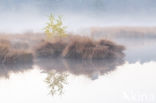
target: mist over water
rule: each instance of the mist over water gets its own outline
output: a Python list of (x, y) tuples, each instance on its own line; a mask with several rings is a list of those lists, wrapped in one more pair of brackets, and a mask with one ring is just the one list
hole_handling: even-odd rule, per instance
[[(1, 99), (0, 102), (5, 103), (60, 103), (87, 103), (85, 102), (94, 103), (115, 103), (113, 102), (122, 103), (155, 103), (156, 99), (156, 83), (154, 82), (156, 77), (156, 52), (156, 18), (156, 0), (0, 0), (0, 42), (6, 39), (10, 40), (11, 48), (7, 48), (11, 55), (3, 56), (5, 61), (7, 56), (9, 61), (19, 59), (19, 63), (17, 62), (12, 63), (8, 62), (5, 65), (3, 60), (1, 60), (0, 69), (0, 95)], [(56, 58), (52, 59), (46, 58), (36, 58), (33, 51), (31, 56), (33, 57), (26, 59), (23, 63), (20, 57), (29, 57), (26, 55), (22, 55), (28, 50), (34, 50), (35, 45), (40, 43), (42, 41), (44, 32), (43, 28), (45, 27), (50, 14), (63, 17), (63, 24), (67, 27), (66, 32), (76, 35), (87, 35), (96, 40), (103, 39), (107, 39), (113, 41), (117, 44), (124, 46), (126, 48), (122, 53), (122, 55), (117, 56), (116, 59), (113, 58), (101, 60), (85, 60)], [(17, 52), (12, 53), (12, 50), (24, 50), (19, 56)], [(114, 54), (117, 52), (109, 50)], [(19, 35), (15, 34), (19, 33)]]

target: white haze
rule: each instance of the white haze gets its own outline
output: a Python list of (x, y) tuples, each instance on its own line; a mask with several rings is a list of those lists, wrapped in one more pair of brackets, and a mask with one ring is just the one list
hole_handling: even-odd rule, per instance
[[(154, 1), (150, 0), (149, 1), (145, 0), (140, 4), (139, 0), (137, 1), (127, 0), (123, 1), (121, 0), (117, 2), (116, 0), (110, 0), (112, 1), (106, 0), (100, 0), (101, 4), (102, 5), (99, 4), (97, 0), (83, 0), (85, 1), (80, 0), (76, 1), (72, 0), (70, 2), (66, 0), (56, 0), (52, 1), (48, 0), (44, 1), (38, 0), (40, 1), (32, 0), (34, 1), (27, 0), (29, 1), (23, 0), (20, 1), (16, 0), (11, 1), (7, 0), (1, 0), (0, 3), (0, 32), (15, 33), (25, 32), (29, 31), (38, 32), (43, 32), (43, 29), (46, 24), (47, 20), (48, 22), (48, 17), (51, 13), (57, 16), (59, 15), (63, 16), (63, 21), (65, 26), (67, 26), (67, 31), (72, 32), (76, 32), (82, 29), (94, 26), (100, 27), (107, 26), (154, 26), (156, 25), (156, 21), (154, 13), (155, 10), (156, 12), (155, 5), (151, 3)], [(129, 6), (125, 7), (125, 9), (119, 5), (122, 5), (127, 6), (125, 5), (129, 4)], [(133, 9), (135, 8), (136, 10)]]
[[(145, 18), (143, 23), (139, 18), (140, 17), (133, 18), (123, 17), (122, 19), (119, 17), (114, 18), (110, 17), (98, 17), (90, 15), (90, 16), (85, 15), (81, 15), (75, 14), (77, 15), (71, 14), (63, 14), (63, 21), (65, 26), (67, 26), (67, 30), (70, 32), (77, 31), (80, 29), (96, 26), (96, 27), (111, 26), (155, 26), (154, 18), (148, 19)], [(4, 15), (0, 17), (0, 32), (17, 32), (15, 33), (22, 32), (31, 31), (38, 32), (42, 32), (45, 25), (48, 20), (48, 15), (36, 14), (31, 14), (33, 13), (28, 14), (26, 13), (20, 14), (16, 14), (16, 12), (14, 13), (8, 14), (4, 14)], [(60, 15), (62, 15), (61, 13)]]

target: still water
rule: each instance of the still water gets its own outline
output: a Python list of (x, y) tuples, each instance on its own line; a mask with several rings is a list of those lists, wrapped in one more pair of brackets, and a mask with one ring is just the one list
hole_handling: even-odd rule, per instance
[(0, 73), (0, 102), (3, 103), (156, 103), (156, 52), (156, 43), (155, 39), (135, 39), (131, 40), (121, 39), (115, 41), (122, 44), (126, 47), (125, 53), (125, 57), (113, 60), (95, 61), (84, 61), (64, 60), (54, 59), (56, 60), (42, 59), (34, 60), (34, 64), (19, 65), (13, 66), (1, 66)]

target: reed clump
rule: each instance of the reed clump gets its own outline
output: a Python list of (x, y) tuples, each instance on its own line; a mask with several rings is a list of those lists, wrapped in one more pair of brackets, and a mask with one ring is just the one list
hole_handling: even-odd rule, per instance
[(116, 44), (110, 41), (106, 40), (95, 40), (91, 38), (82, 36), (78, 36), (68, 35), (67, 34), (65, 31), (65, 27), (63, 25), (62, 19), (61, 17), (55, 18), (52, 14), (49, 18), (49, 21), (44, 29), (45, 29), (45, 33), (47, 37), (48, 38), (44, 40), (40, 43), (39, 44), (35, 50), (35, 53), (37, 57), (56, 57), (80, 59), (104, 59), (115, 58), (118, 56), (123, 56), (125, 55), (121, 52), (124, 50), (124, 47)]
[(9, 41), (5, 42), (3, 41), (2, 43), (0, 39), (0, 41), (0, 64), (8, 64), (21, 63), (32, 62), (33, 60), (33, 56), (32, 52), (25, 50), (16, 50), (13, 48), (11, 46), (9, 42)]
[(106, 40), (97, 40), (97, 41), (92, 39), (88, 37), (82, 37), (80, 36), (75, 38), (74, 37), (73, 41), (70, 42), (63, 51), (62, 56), (63, 54), (63, 57), (67, 58), (71, 58), (88, 59), (99, 59), (114, 58), (120, 55), (120, 56), (124, 54), (122, 52), (124, 49), (124, 47), (116, 44), (110, 41)]
[(121, 52), (124, 50), (124, 47), (120, 45), (118, 45), (108, 40), (95, 40), (91, 38), (82, 36), (69, 36), (65, 38), (56, 39), (56, 41), (54, 37), (52, 41), (49, 41), (45, 40), (41, 42), (35, 50), (36, 56), (41, 57), (59, 57), (66, 58), (83, 59), (98, 59), (115, 58), (120, 56), (124, 56), (125, 55)]
[(39, 57), (47, 57), (45, 58), (50, 57), (57, 57), (61, 55), (62, 53), (62, 52), (67, 44), (68, 43), (64, 40), (60, 38), (57, 38), (52, 41), (43, 40), (38, 44), (40, 45), (36, 46), (35, 51), (36, 56)]

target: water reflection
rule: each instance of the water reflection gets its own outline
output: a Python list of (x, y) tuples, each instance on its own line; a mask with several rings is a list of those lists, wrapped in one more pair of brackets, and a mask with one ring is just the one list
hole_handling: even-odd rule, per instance
[(39, 66), (38, 70), (40, 70), (47, 74), (47, 77), (45, 77), (45, 82), (47, 83), (51, 95), (61, 95), (63, 92), (64, 85), (68, 82), (67, 81), (68, 74), (72, 74), (77, 76), (82, 75), (83, 75), (93, 80), (98, 79), (99, 76), (102, 75), (106, 74), (115, 70), (117, 66), (124, 64), (124, 54), (122, 53), (119, 55), (111, 57), (113, 58), (99, 59), (94, 60), (82, 59), (72, 59), (54, 58), (35, 58), (34, 62), (30, 61), (29, 63), (27, 62), (24, 63), (24, 62), (10, 64), (4, 65), (6, 64), (0, 64), (0, 79), (1, 77), (5, 78), (9, 78), (11, 73), (22, 73), (26, 71), (34, 69), (33, 65), (37, 65), (38, 68)]
[(67, 85), (67, 78), (68, 74), (66, 73), (59, 73), (55, 71), (50, 71), (52, 72), (48, 72), (48, 74), (45, 80), (46, 84), (47, 83), (50, 90), (50, 93), (52, 96), (58, 94), (58, 95), (62, 95), (63, 91), (63, 88), (66, 83)]
[(53, 70), (58, 72), (61, 73), (68, 72), (75, 75), (84, 75), (92, 79), (92, 80), (97, 79), (99, 75), (103, 75), (110, 72), (115, 70), (117, 66), (119, 66), (123, 64), (124, 62), (123, 57), (121, 58), (112, 59), (98, 60), (88, 60), (72, 59), (62, 59), (58, 58), (54, 59), (38, 59), (37, 64), (38, 66), (39, 64), (40, 69), (41, 69), (48, 73), (48, 72)]
[(124, 52), (125, 54), (125, 60), (129, 62), (130, 63), (134, 63), (138, 62), (138, 61), (142, 63), (146, 63), (152, 61), (156, 61), (156, 57), (155, 53), (156, 49), (156, 38), (127, 38), (122, 37), (118, 38), (109, 38), (119, 44), (122, 44), (126, 48)]
[(142, 63), (144, 63), (152, 61), (156, 61), (156, 57), (155, 53), (156, 49), (156, 39), (128, 39), (130, 40), (126, 39), (121, 39), (117, 41), (119, 42), (125, 46), (126, 48), (125, 52), (126, 56), (125, 58), (128, 62), (132, 63), (136, 63), (138, 61)]
[(136, 63), (138, 61), (142, 63), (144, 63), (152, 61), (156, 61), (156, 57), (155, 53), (156, 49), (156, 36), (155, 29), (146, 27), (144, 28), (140, 28), (134, 27), (136, 28), (130, 27), (126, 28), (118, 27), (120, 28), (116, 27), (118, 28), (94, 28), (91, 33), (91, 36), (95, 38), (96, 39), (104, 38), (109, 39), (116, 42), (116, 43), (121, 44), (126, 47), (126, 50), (124, 51), (126, 55), (125, 60), (131, 63)]
[(17, 63), (9, 64), (5, 65), (7, 64), (0, 64), (0, 78), (3, 78), (1, 77), (5, 78), (9, 78), (11, 73), (19, 73), (19, 72), (23, 73), (24, 71), (31, 70), (33, 65), (33, 63), (31, 62), (27, 63), (19, 63), (15, 64)]
[[(68, 82), (68, 86), (64, 86), (62, 82), (64, 91), (65, 89), (63, 96), (57, 95), (59, 96), (52, 97), (51, 95), (47, 95), (51, 88), (47, 88), (47, 84), (45, 83), (45, 79), (47, 75), (48, 74), (41, 73), (41, 70), (37, 69), (38, 67), (39, 66), (34, 66), (35, 69), (23, 74), (24, 75), (14, 75), (8, 80), (0, 80), (0, 93), (1, 101), (4, 103), (30, 103), (34, 102), (39, 103), (53, 103), (51, 102), (58, 103), (86, 103), (87, 100), (90, 103), (97, 103), (95, 102), (104, 103), (115, 103), (113, 102), (122, 103), (155, 103), (156, 99), (156, 83), (154, 82), (156, 77), (155, 72), (156, 74), (156, 62), (151, 62), (142, 64), (138, 63), (132, 64), (126, 63), (120, 67), (119, 66), (117, 71), (113, 72), (109, 75), (99, 77), (99, 79), (92, 81), (87, 79), (82, 76), (76, 76), (70, 75), (66, 78), (65, 78)], [(58, 72), (54, 71), (54, 74), (52, 74), (52, 78), (54, 78)], [(57, 94), (59, 94), (58, 91)], [(60, 75), (62, 74), (61, 72)]]
[(44, 71), (44, 73), (47, 73), (48, 75), (45, 81), (46, 81), (50, 90), (50, 93), (53, 95), (61, 95), (63, 92), (64, 84), (66, 84), (67, 78), (67, 73), (70, 73), (74, 75), (84, 75), (92, 79), (93, 80), (97, 79), (100, 76), (98, 75), (103, 75), (115, 70), (117, 66), (119, 66), (123, 64), (124, 62), (124, 58), (123, 60), (124, 55), (122, 55), (122, 56), (111, 59), (99, 60), (91, 60), (73, 59), (69, 59), (57, 58), (53, 59), (49, 58), (38, 58), (35, 63), (39, 66), (40, 69)]

